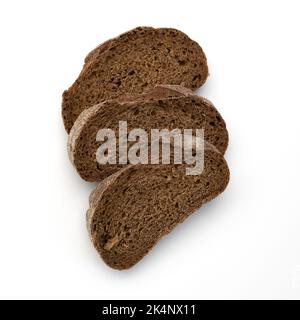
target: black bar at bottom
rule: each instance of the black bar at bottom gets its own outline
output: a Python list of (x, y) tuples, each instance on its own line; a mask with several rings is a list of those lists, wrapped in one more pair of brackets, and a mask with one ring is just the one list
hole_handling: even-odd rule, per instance
[(249, 301), (244, 300), (238, 301), (214, 301), (210, 300), (204, 301), (192, 300), (126, 300), (74, 301), (44, 301), (1, 301), (0, 306), (0, 317), (9, 314), (9, 318), (20, 317), (30, 317), (30, 319), (40, 319), (45, 316), (55, 319), (60, 318), (64, 316), (68, 318), (82, 316), (84, 320), (93, 319), (196, 319), (218, 317), (225, 317), (242, 319), (246, 316), (255, 318), (264, 316), (268, 317), (273, 316), (285, 318), (290, 314), (299, 316), (300, 312), (300, 305), (299, 301), (279, 301), (274, 300), (270, 301), (257, 301), (253, 300)]

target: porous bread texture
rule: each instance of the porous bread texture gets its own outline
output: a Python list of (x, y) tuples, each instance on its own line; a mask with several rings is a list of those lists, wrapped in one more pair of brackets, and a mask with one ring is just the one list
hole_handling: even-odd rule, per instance
[(92, 243), (107, 265), (116, 269), (127, 269), (133, 266), (143, 258), (157, 243), (163, 237), (171, 231), (205, 203), (211, 200), (224, 191), (229, 181), (230, 173), (225, 160), (220, 153), (208, 148), (204, 155), (204, 170), (201, 175), (190, 176), (185, 173), (186, 164), (174, 165), (129, 165), (102, 181), (90, 196), (90, 206), (87, 212), (87, 226)]
[(158, 84), (173, 84), (182, 85), (191, 89), (196, 89), (203, 85), (208, 75), (208, 68), (205, 54), (199, 45), (182, 32), (175, 29), (165, 28), (138, 27), (102, 44), (95, 49), (86, 57), (84, 66), (79, 76), (72, 86), (63, 93), (62, 114), (65, 128), (68, 133), (79, 115), (83, 110), (103, 101), (116, 98), (128, 94), (140, 94), (147, 88), (151, 88)]
[(108, 164), (102, 165), (97, 162), (96, 156), (96, 152), (102, 142), (96, 141), (96, 136), (99, 129), (109, 128), (114, 130), (117, 140), (117, 151), (118, 149), (118, 131), (119, 121), (127, 120), (128, 128), (128, 132), (135, 128), (141, 128), (147, 131), (150, 143), (150, 133), (151, 129), (167, 129), (171, 130), (177, 128), (181, 130), (188, 129), (204, 129), (205, 140), (213, 145), (224, 155), (228, 144), (228, 134), (225, 123), (218, 111), (208, 100), (198, 96), (193, 95), (191, 91), (179, 86), (172, 86), (158, 86), (144, 94), (133, 97), (111, 100), (94, 106), (82, 112), (76, 121), (70, 133), (68, 143), (68, 149), (69, 157), (73, 165), (81, 177), (87, 181), (99, 181), (114, 173), (125, 166), (121, 164)]

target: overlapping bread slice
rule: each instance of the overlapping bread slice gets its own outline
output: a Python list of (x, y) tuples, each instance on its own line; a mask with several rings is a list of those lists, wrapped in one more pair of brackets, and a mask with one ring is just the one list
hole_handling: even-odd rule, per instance
[(129, 165), (102, 181), (90, 196), (90, 207), (87, 213), (87, 223), (89, 234), (94, 246), (107, 265), (116, 269), (128, 269), (140, 261), (159, 240), (171, 231), (205, 203), (213, 199), (225, 189), (229, 180), (229, 169), (221, 153), (215, 148), (206, 148), (204, 154), (204, 169), (201, 175), (186, 175), (187, 164)]
[(182, 84), (191, 89), (195, 89), (199, 87), (205, 82), (208, 75), (208, 69), (205, 54), (199, 45), (182, 32), (174, 29), (166, 28), (155, 29), (150, 27), (139, 27), (106, 42), (95, 49), (86, 57), (84, 66), (79, 76), (72, 86), (63, 93), (62, 114), (66, 131), (69, 132), (76, 119), (83, 110), (105, 100), (113, 99), (125, 94), (140, 94), (147, 88), (151, 88), (158, 84)]
[(150, 133), (151, 129), (167, 129), (171, 130), (177, 128), (181, 130), (188, 129), (204, 129), (205, 140), (213, 145), (224, 155), (228, 144), (228, 134), (225, 123), (218, 111), (209, 101), (201, 97), (195, 95), (189, 90), (180, 86), (158, 86), (146, 93), (138, 96), (106, 101), (83, 111), (76, 121), (70, 133), (68, 143), (68, 150), (70, 159), (79, 174), (84, 180), (91, 181), (99, 181), (114, 173), (125, 166), (118, 164), (108, 164), (102, 165), (97, 162), (96, 155), (97, 150), (102, 143), (96, 140), (96, 136), (99, 129), (110, 128), (116, 133), (117, 143), (117, 151), (118, 149), (118, 133), (119, 121), (127, 121), (128, 128), (128, 132), (135, 128), (141, 128), (147, 131), (150, 140)]

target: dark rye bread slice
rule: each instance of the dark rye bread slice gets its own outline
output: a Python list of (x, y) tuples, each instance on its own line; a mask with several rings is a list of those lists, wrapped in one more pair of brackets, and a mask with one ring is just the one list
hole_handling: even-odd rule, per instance
[(92, 107), (82, 112), (76, 121), (70, 133), (68, 143), (68, 148), (69, 158), (79, 174), (85, 181), (99, 181), (114, 173), (118, 170), (124, 167), (124, 165), (118, 164), (108, 164), (102, 165), (97, 162), (96, 156), (96, 152), (102, 142), (96, 141), (96, 136), (99, 129), (110, 128), (115, 132), (117, 140), (117, 151), (118, 149), (118, 135), (119, 121), (127, 121), (128, 128), (128, 132), (135, 128), (141, 128), (147, 131), (149, 142), (151, 129), (167, 129), (171, 130), (177, 128), (181, 130), (186, 129), (204, 129), (205, 140), (213, 145), (224, 155), (228, 144), (228, 134), (225, 123), (221, 116), (211, 102), (199, 96), (193, 95), (191, 91), (179, 86), (158, 86), (147, 93), (134, 97), (129, 97), (107, 101)]
[(229, 170), (223, 156), (214, 149), (205, 149), (204, 164), (204, 169), (201, 175), (188, 176), (185, 171), (186, 164), (176, 165), (172, 164), (166, 165), (145, 165), (141, 164), (135, 165), (129, 165), (101, 182), (90, 196), (90, 207), (87, 213), (87, 226), (92, 243), (107, 265), (116, 269), (127, 269), (139, 262), (160, 239), (174, 229), (180, 223), (205, 203), (213, 199), (225, 189), (229, 181)]
[(151, 88), (158, 84), (182, 84), (191, 89), (195, 89), (199, 87), (205, 82), (208, 75), (208, 69), (205, 54), (199, 45), (182, 32), (174, 29), (166, 28), (155, 29), (150, 27), (139, 27), (106, 42), (95, 49), (86, 57), (84, 66), (79, 76), (72, 86), (63, 93), (62, 114), (65, 127), (68, 134), (76, 119), (83, 110), (93, 105), (109, 99), (113, 99), (126, 94), (140, 94), (147, 88)]

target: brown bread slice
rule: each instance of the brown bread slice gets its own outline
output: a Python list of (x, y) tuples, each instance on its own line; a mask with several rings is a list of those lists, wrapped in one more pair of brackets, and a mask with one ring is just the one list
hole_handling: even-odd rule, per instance
[(172, 164), (166, 165), (145, 165), (141, 164), (135, 165), (129, 165), (101, 182), (90, 196), (90, 207), (87, 213), (87, 223), (89, 234), (94, 246), (107, 265), (116, 269), (127, 269), (139, 262), (160, 239), (171, 231), (180, 223), (205, 203), (213, 199), (225, 189), (229, 181), (229, 170), (223, 156), (214, 149), (205, 149), (204, 164), (204, 169), (201, 175), (189, 176), (185, 174), (186, 164), (176, 165)]
[(96, 142), (96, 136), (99, 129), (108, 128), (113, 129), (118, 139), (118, 133), (119, 121), (127, 121), (128, 125), (128, 132), (134, 128), (142, 128), (148, 132), (148, 138), (150, 142), (150, 130), (153, 129), (204, 129), (205, 139), (213, 145), (224, 155), (228, 144), (228, 134), (225, 123), (221, 116), (211, 102), (199, 96), (193, 95), (191, 91), (179, 86), (158, 86), (146, 93), (135, 97), (129, 97), (107, 101), (83, 111), (76, 121), (69, 135), (68, 148), (69, 156), (72, 163), (81, 177), (85, 180), (90, 181), (99, 181), (114, 173), (125, 166), (120, 164), (100, 165), (96, 159), (96, 152), (102, 142)]
[(106, 42), (95, 49), (86, 57), (84, 66), (79, 76), (72, 86), (63, 93), (62, 114), (65, 127), (68, 134), (76, 119), (84, 109), (106, 100), (116, 98), (126, 94), (141, 94), (145, 88), (151, 88), (157, 84), (182, 84), (189, 88), (194, 89), (198, 88), (205, 82), (208, 75), (208, 69), (205, 54), (199, 45), (182, 32), (174, 29), (166, 28), (155, 29), (150, 27), (139, 27)]

